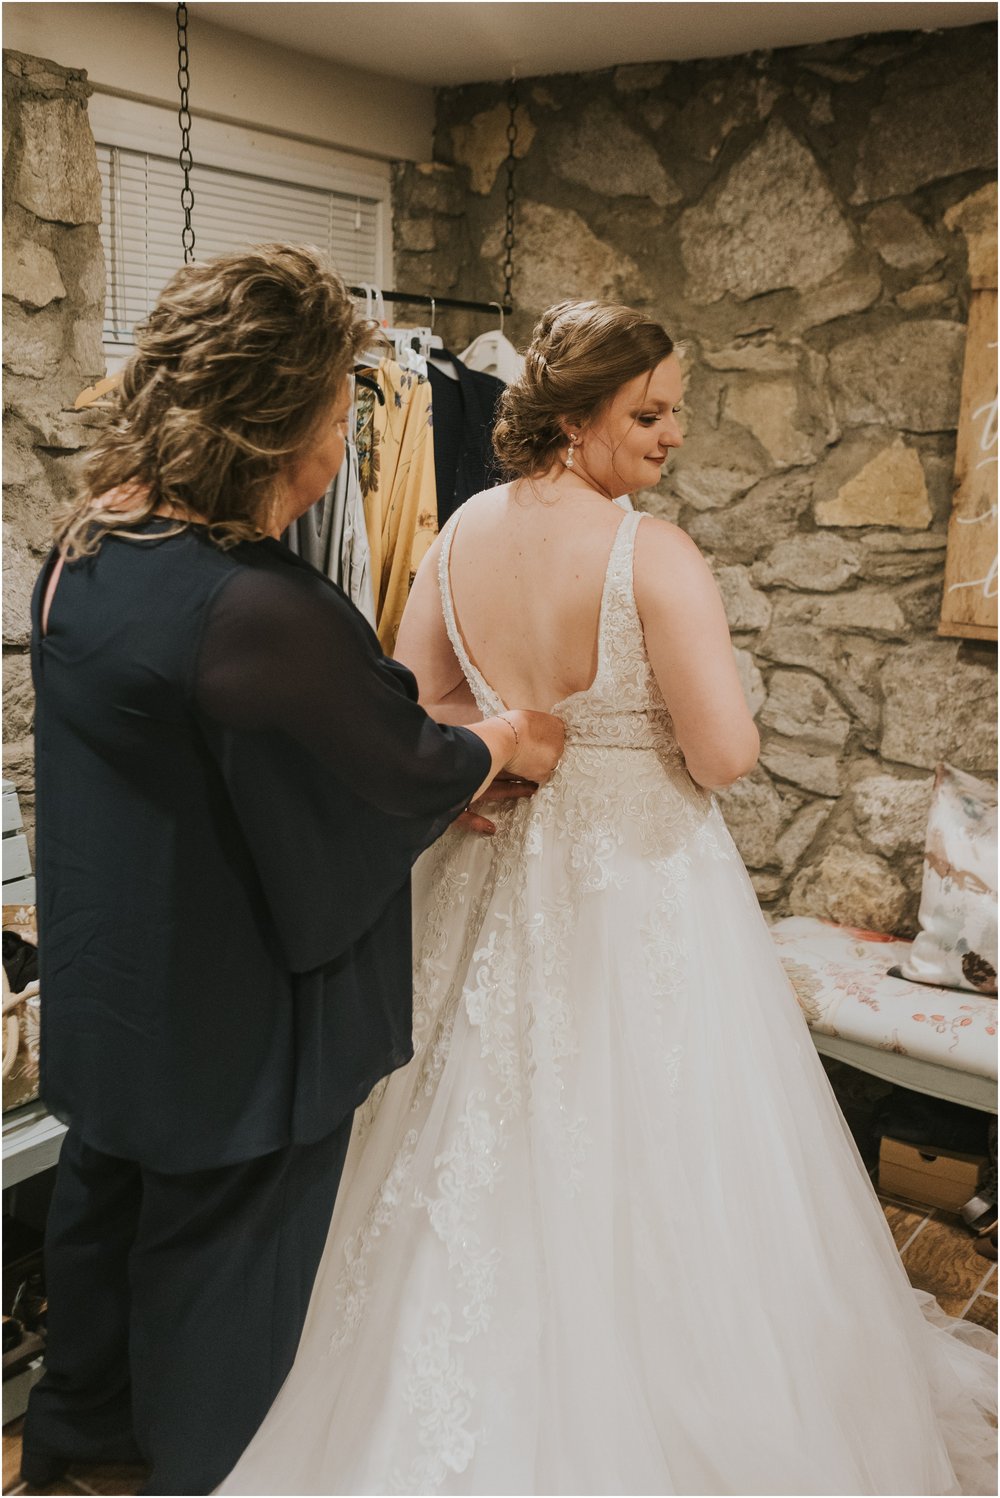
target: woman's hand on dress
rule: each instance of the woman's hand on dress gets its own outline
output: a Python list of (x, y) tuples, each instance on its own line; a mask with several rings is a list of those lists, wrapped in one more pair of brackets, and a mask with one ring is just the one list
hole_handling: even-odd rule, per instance
[(456, 820), (459, 826), (481, 835), (492, 836), (496, 831), (496, 824), (482, 813), (482, 808), (488, 805), (530, 798), (538, 788), (537, 783), (512, 777), (505, 773), (500, 773), (486, 789)]
[(473, 802), (477, 801), (493, 783), (502, 770), (519, 779), (540, 784), (547, 780), (558, 763), (563, 750), (565, 732), (562, 720), (547, 713), (522, 710), (510, 710), (478, 722), (465, 725), (468, 730), (482, 739), (489, 749), (492, 761), (489, 775), (476, 791)]
[(504, 768), (511, 774), (540, 784), (549, 778), (558, 763), (564, 749), (565, 725), (561, 719), (548, 713), (526, 710), (513, 710), (500, 715), (514, 730), (515, 742), (514, 754), (505, 762)]

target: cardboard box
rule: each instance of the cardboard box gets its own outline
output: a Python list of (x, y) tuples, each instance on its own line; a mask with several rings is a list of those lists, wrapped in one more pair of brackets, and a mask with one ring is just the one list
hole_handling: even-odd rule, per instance
[(928, 1206), (940, 1207), (956, 1212), (977, 1193), (987, 1161), (985, 1156), (964, 1154), (941, 1150), (934, 1152), (883, 1136), (880, 1149), (878, 1180), (880, 1190)]

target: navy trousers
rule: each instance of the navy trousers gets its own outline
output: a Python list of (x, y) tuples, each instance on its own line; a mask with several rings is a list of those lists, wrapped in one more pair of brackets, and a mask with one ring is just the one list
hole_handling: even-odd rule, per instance
[(82, 1461), (136, 1460), (136, 1448), (151, 1469), (145, 1494), (209, 1494), (229, 1472), (257, 1429), (291, 1367), (330, 1222), (352, 1128), (350, 1116), (330, 1136), (310, 1145), (293, 1146), (238, 1165), (182, 1175), (160, 1174), (87, 1147), (71, 1130), (63, 1142), (46, 1234), (45, 1257), (49, 1313), (45, 1374), (30, 1395), (24, 1435), (26, 1448)]

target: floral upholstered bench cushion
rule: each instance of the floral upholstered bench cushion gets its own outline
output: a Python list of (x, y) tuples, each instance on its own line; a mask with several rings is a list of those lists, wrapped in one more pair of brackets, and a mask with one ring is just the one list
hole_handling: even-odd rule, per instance
[(810, 1028), (816, 1032), (993, 1079), (997, 1078), (997, 1000), (965, 991), (940, 988), (888, 975), (906, 956), (910, 943), (871, 932), (833, 925), (812, 918), (792, 917), (776, 921), (771, 930), (775, 944)]

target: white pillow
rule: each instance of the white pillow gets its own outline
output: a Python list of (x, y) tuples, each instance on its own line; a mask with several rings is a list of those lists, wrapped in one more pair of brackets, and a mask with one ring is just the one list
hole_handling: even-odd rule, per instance
[(923, 884), (919, 915), (919, 932), (901, 968), (901, 975), (910, 980), (990, 994), (997, 993), (997, 786), (942, 762), (937, 768), (926, 837)]

